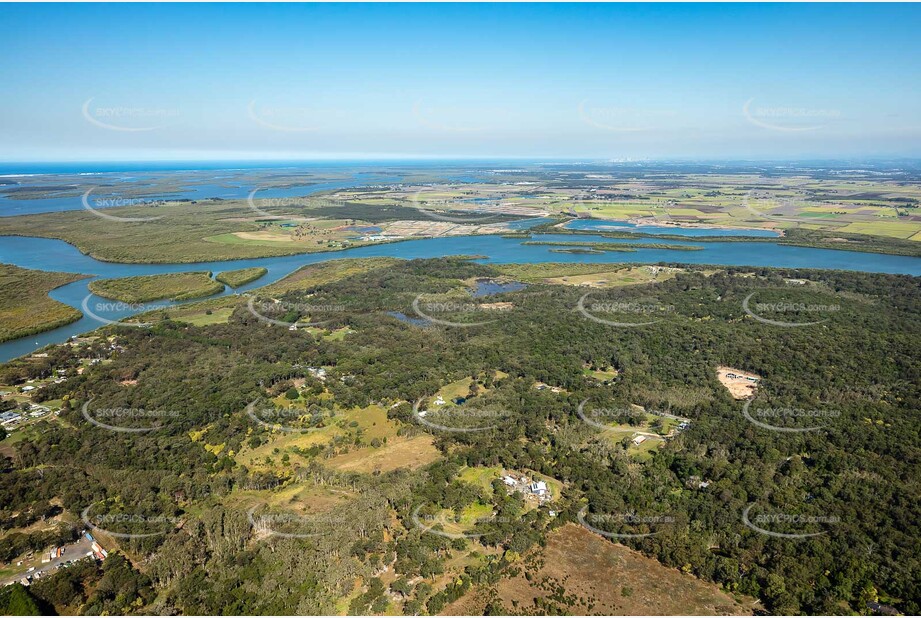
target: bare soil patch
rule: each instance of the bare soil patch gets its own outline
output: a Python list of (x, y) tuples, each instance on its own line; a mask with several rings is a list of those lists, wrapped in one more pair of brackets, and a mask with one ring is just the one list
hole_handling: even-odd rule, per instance
[(721, 384), (728, 389), (731, 395), (736, 399), (748, 399), (753, 397), (761, 377), (755, 374), (725, 366), (719, 366), (717, 369), (717, 377)]

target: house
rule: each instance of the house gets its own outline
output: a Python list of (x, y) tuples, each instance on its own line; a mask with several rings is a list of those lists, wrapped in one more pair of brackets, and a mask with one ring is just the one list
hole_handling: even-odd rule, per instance
[(542, 496), (548, 493), (548, 489), (546, 483), (543, 481), (534, 481), (529, 487), (530, 491), (538, 496)]
[(21, 421), (22, 418), (20, 414), (10, 411), (0, 413), (0, 423), (8, 426), (13, 425)]
[(632, 443), (635, 445), (639, 445), (646, 441), (647, 440), (647, 436), (641, 435), (637, 435), (632, 439)]
[(517, 483), (516, 479), (510, 476), (506, 475), (502, 479), (505, 485), (510, 487), (514, 487)]
[(20, 389), (21, 391), (22, 392), (30, 392), (36, 390), (36, 387), (31, 385), (26, 385), (28, 386), (24, 386)]
[(440, 396), (437, 396), (434, 403), (440, 406), (445, 404), (446, 403), (442, 396), (438, 395)]
[(867, 608), (879, 615), (884, 615), (895, 616), (899, 614), (898, 610), (891, 606), (878, 603), (879, 602), (867, 602)]
[(311, 375), (321, 380), (325, 380), (327, 376), (327, 369), (320, 367), (307, 367), (307, 372)]

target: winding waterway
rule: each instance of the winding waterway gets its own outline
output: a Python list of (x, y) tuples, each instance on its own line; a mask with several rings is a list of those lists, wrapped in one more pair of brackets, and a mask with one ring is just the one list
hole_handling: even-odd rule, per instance
[[(552, 252), (553, 246), (523, 244), (524, 240), (491, 236), (433, 238), (366, 246), (341, 251), (289, 256), (228, 261), (175, 264), (127, 264), (102, 262), (81, 253), (73, 246), (59, 240), (23, 237), (0, 237), (0, 261), (31, 269), (86, 273), (98, 278), (122, 277), (199, 270), (220, 271), (257, 266), (268, 268), (266, 277), (223, 294), (239, 293), (277, 281), (303, 265), (344, 258), (388, 256), (407, 259), (465, 255), (487, 256), (477, 261), (485, 263), (531, 263), (554, 262), (633, 263), (679, 262), (693, 264), (837, 269), (870, 272), (921, 275), (921, 258), (788, 246), (765, 242), (714, 242), (669, 240), (668, 245), (683, 244), (704, 247), (696, 251), (639, 248), (633, 253), (611, 252), (589, 255)], [(0, 344), (0, 362), (34, 351), (45, 345), (64, 342), (68, 337), (100, 327), (100, 322), (85, 316), (76, 322), (50, 331)], [(51, 297), (79, 309), (89, 295), (88, 284), (92, 279), (84, 279), (51, 291)], [(648, 238), (615, 240), (593, 235), (579, 235), (579, 241), (631, 244), (649, 242)], [(102, 318), (116, 320), (139, 312), (123, 309), (97, 312)], [(540, 240), (567, 242), (574, 240), (571, 235), (539, 235)], [(91, 301), (108, 302), (92, 296)], [(169, 305), (162, 302), (148, 307)]]
[[(175, 304), (166, 302), (131, 308), (92, 296), (87, 286), (92, 279), (204, 270), (215, 272), (258, 266), (268, 269), (267, 276), (234, 290), (228, 288), (222, 295), (237, 294), (275, 282), (302, 266), (334, 259), (383, 256), (409, 259), (464, 255), (485, 256), (477, 261), (488, 263), (590, 262), (595, 263), (657, 263), (661, 262), (741, 266), (836, 269), (869, 272), (921, 275), (921, 258), (779, 245), (771, 242), (706, 242), (693, 237), (713, 234), (713, 229), (683, 228), (680, 233), (689, 240), (667, 240), (667, 245), (690, 245), (702, 248), (696, 251), (638, 248), (633, 252), (604, 252), (590, 255), (554, 252), (551, 245), (526, 245), (521, 238), (504, 238), (499, 235), (432, 238), (358, 247), (341, 251), (241, 260), (175, 264), (125, 264), (100, 261), (83, 254), (73, 246), (59, 240), (25, 237), (0, 237), (0, 261), (29, 269), (82, 273), (94, 276), (52, 290), (50, 297), (81, 310), (85, 301), (102, 320), (118, 320), (150, 308)], [(65, 342), (70, 336), (93, 330), (104, 323), (85, 314), (80, 320), (53, 330), (0, 344), (0, 363), (28, 353), (49, 344)], [(560, 241), (611, 242), (625, 245), (654, 242), (647, 238), (612, 239), (594, 235), (541, 234), (533, 237), (542, 241)], [(354, 176), (351, 181), (277, 190), (279, 193), (304, 195), (343, 186), (360, 184)], [(675, 227), (643, 226), (635, 231), (676, 234)], [(628, 229), (634, 227), (624, 222), (604, 222), (599, 225), (613, 225)], [(74, 204), (72, 197), (67, 207), (60, 201), (52, 209), (71, 209)], [(537, 221), (515, 222), (514, 227), (527, 227)], [(42, 204), (32, 203), (29, 212), (42, 211)], [(746, 234), (745, 229), (723, 233), (738, 235)], [(380, 181), (380, 177), (372, 177), (364, 181)]]

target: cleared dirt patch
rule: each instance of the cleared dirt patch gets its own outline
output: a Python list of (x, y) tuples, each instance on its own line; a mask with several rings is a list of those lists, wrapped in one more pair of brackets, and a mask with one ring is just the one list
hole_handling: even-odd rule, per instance
[(728, 389), (731, 395), (736, 399), (747, 399), (753, 397), (761, 377), (757, 375), (734, 368), (723, 366), (717, 367), (717, 377), (721, 384)]

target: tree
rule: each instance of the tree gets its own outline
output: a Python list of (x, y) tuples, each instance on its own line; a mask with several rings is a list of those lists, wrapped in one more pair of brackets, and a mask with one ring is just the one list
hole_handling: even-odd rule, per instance
[(21, 583), (15, 583), (8, 588), (8, 593), (5, 597), (5, 610), (2, 612), (7, 615), (17, 616), (34, 615), (42, 615), (42, 612), (36, 600), (26, 588)]

